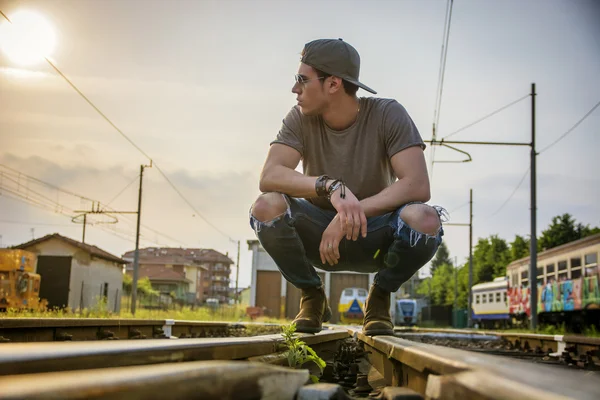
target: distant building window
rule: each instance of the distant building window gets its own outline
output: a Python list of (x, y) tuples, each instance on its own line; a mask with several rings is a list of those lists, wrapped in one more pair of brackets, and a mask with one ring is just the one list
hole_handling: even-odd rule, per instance
[(591, 254), (586, 254), (584, 257), (585, 261), (585, 265), (586, 267), (595, 266), (597, 265), (597, 254), (595, 253), (589, 253)]

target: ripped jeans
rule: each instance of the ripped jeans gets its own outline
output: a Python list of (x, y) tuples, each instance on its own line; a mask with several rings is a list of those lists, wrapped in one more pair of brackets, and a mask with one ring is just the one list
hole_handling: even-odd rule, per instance
[[(443, 232), (441, 225), (437, 234), (433, 236), (415, 231), (399, 217), (402, 209), (411, 203), (402, 206), (393, 212), (367, 219), (367, 235), (364, 239), (360, 234), (357, 241), (342, 239), (339, 246), (340, 258), (334, 266), (321, 262), (319, 250), (322, 235), (337, 212), (319, 208), (306, 200), (283, 195), (288, 205), (287, 211), (273, 220), (266, 222), (258, 221), (250, 212), (250, 224), (262, 246), (275, 262), (285, 279), (300, 289), (321, 286), (321, 280), (314, 267), (329, 271), (351, 271), (363, 273), (377, 272), (374, 282), (385, 291), (394, 292), (433, 257), (442, 240)], [(435, 206), (439, 216), (443, 215), (444, 209)]]

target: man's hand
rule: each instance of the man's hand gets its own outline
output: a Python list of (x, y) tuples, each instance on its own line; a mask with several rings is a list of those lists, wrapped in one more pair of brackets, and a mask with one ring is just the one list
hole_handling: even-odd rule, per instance
[(340, 257), (339, 248), (339, 244), (345, 233), (340, 222), (339, 214), (337, 214), (323, 233), (321, 242), (319, 248), (321, 260), (323, 264), (329, 263), (331, 265), (337, 264)]
[(336, 190), (331, 197), (331, 202), (334, 208), (338, 211), (339, 221), (342, 230), (345, 232), (347, 240), (357, 240), (360, 232), (363, 238), (367, 236), (367, 219), (361, 204), (354, 194), (346, 187), (345, 190), (345, 199), (340, 198), (340, 194), (342, 189), (340, 188)]

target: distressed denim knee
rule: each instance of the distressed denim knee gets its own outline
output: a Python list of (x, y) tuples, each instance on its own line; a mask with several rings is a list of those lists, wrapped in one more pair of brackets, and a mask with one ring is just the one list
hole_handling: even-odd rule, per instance
[(447, 214), (446, 210), (438, 206), (431, 206), (437, 213), (440, 223), (439, 229), (435, 235), (432, 235), (420, 232), (408, 225), (399, 215), (405, 207), (412, 204), (424, 204), (420, 202), (415, 202), (404, 205), (395, 211), (391, 221), (391, 225), (394, 231), (394, 240), (384, 257), (384, 266), (375, 277), (375, 283), (382, 288), (390, 292), (394, 292), (416, 272), (433, 257), (442, 240), (443, 232), (442, 224), (447, 218)]
[(287, 206), (286, 211), (282, 214), (269, 221), (259, 221), (252, 213), (252, 207), (249, 213), (250, 225), (255, 232), (258, 239), (262, 246), (272, 258), (285, 279), (300, 289), (307, 288), (320, 287), (322, 283), (320, 278), (312, 265), (307, 258), (304, 246), (294, 226), (294, 219), (291, 212), (290, 199), (288, 196), (282, 195), (286, 202)]

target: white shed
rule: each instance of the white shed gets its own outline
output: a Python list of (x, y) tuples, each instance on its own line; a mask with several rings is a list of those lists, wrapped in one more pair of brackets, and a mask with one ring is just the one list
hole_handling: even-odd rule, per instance
[(123, 266), (126, 261), (95, 246), (83, 243), (56, 233), (28, 242), (14, 247), (35, 253), (38, 258), (36, 271), (41, 277), (40, 298), (48, 300), (48, 308), (56, 307), (61, 308), (68, 307), (72, 310), (95, 307), (105, 298), (108, 311), (119, 312), (123, 285)]

